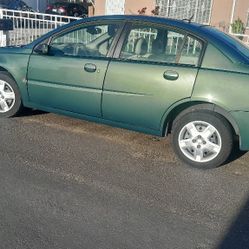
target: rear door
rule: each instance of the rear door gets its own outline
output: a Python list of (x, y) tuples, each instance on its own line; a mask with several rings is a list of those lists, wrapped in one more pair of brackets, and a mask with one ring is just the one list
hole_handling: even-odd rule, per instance
[(117, 54), (117, 58), (112, 60), (109, 66), (104, 86), (103, 97), (103, 118), (147, 129), (155, 130), (159, 130), (163, 116), (169, 107), (174, 103), (183, 99), (190, 97), (197, 74), (200, 58), (202, 53), (203, 43), (199, 40), (183, 32), (162, 26), (156, 26), (148, 23), (140, 24), (135, 23), (131, 27), (123, 39), (124, 41)]
[(31, 56), (28, 71), (28, 88), (30, 101), (40, 106), (63, 110), (76, 113), (99, 117), (101, 116), (101, 100), (103, 83), (110, 57), (111, 56), (109, 52), (116, 38), (120, 24), (116, 22), (108, 22), (110, 23), (86, 24), (80, 27), (60, 33), (52, 38), (49, 44), (49, 50), (48, 54), (40, 54), (36, 48)]

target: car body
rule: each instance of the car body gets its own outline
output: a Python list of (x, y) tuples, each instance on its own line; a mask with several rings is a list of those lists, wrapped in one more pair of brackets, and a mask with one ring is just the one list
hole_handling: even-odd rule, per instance
[(6, 8), (8, 4), (9, 0), (0, 0), (0, 8)]
[(80, 3), (62, 2), (57, 2), (53, 4), (49, 4), (46, 9), (45, 13), (50, 14), (54, 14), (66, 16), (71, 16), (80, 17), (84, 16), (84, 17), (88, 15), (88, 4), (84, 3), (86, 2)]
[(164, 136), (171, 132), (175, 151), (182, 160), (195, 167), (208, 168), (223, 164), (231, 153), (235, 137), (239, 138), (241, 150), (249, 150), (249, 97), (249, 50), (238, 41), (212, 27), (177, 20), (144, 16), (104, 16), (87, 18), (71, 23), (49, 33), (30, 44), (22, 47), (9, 47), (0, 49), (0, 116), (5, 117), (16, 115), (23, 106), (94, 121), (160, 136)]
[(15, 10), (27, 11), (32, 12), (35, 11), (23, 1), (19, 0), (12, 0), (8, 1), (6, 0), (2, 0), (0, 3), (0, 7), (3, 8)]

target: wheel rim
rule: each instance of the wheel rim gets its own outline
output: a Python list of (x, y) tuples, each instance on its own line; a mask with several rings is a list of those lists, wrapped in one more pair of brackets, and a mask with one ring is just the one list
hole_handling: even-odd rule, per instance
[(13, 89), (10, 84), (5, 81), (1, 80), (0, 81), (0, 113), (5, 113), (12, 109), (15, 103), (15, 94)]
[(215, 127), (208, 123), (203, 121), (193, 121), (185, 125), (181, 130), (179, 134), (178, 141), (179, 147), (182, 152), (186, 157), (195, 162), (202, 163), (208, 162), (212, 160), (217, 157), (221, 150), (222, 146), (222, 142), (221, 137), (218, 131)]

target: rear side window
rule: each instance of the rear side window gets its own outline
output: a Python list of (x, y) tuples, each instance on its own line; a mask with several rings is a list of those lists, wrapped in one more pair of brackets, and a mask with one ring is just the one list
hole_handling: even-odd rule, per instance
[(216, 37), (217, 40), (217, 37), (220, 41), (224, 42), (230, 47), (234, 49), (234, 51), (238, 52), (239, 53), (243, 56), (249, 60), (249, 47), (245, 45), (242, 41), (227, 34), (218, 30), (218, 29), (212, 27), (206, 26), (204, 28), (207, 33), (208, 31), (211, 35)]
[(202, 42), (198, 41), (198, 40), (183, 33), (178, 32), (165, 28), (151, 27), (147, 25), (143, 26), (139, 25), (140, 26), (133, 26), (125, 40), (120, 56), (121, 59), (128, 60), (134, 60), (151, 62), (166, 63), (183, 64), (197, 66), (201, 55), (202, 47)]

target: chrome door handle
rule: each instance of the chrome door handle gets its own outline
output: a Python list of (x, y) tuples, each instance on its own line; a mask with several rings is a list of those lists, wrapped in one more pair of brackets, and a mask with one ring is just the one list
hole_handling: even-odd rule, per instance
[(91, 73), (96, 72), (97, 68), (96, 65), (91, 63), (87, 63), (86, 65), (85, 63), (84, 69), (85, 71)]
[(171, 70), (168, 70), (164, 72), (163, 77), (167, 80), (174, 81), (178, 79), (179, 78), (179, 74), (175, 71)]

